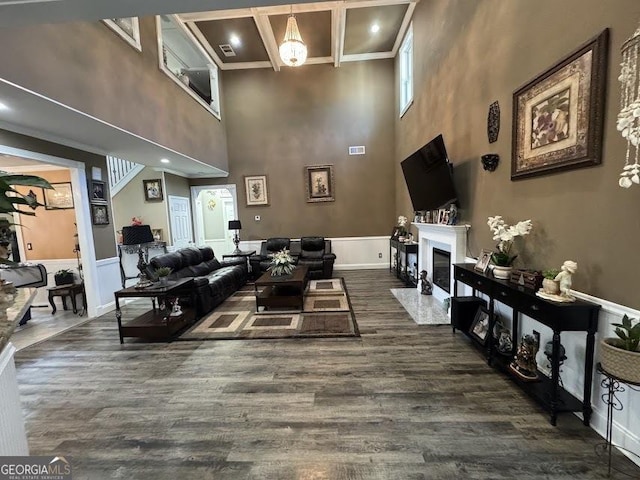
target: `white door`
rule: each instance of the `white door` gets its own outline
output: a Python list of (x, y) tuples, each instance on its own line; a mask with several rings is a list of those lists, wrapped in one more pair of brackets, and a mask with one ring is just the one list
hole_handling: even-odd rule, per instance
[(170, 195), (168, 197), (172, 246), (176, 249), (186, 247), (193, 242), (193, 234), (190, 209), (190, 203), (189, 198)]

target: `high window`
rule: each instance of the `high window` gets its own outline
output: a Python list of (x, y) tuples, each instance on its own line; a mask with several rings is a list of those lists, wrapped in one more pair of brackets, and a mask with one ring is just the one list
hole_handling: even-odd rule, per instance
[(158, 40), (160, 56), (160, 67), (164, 72), (215, 116), (220, 120), (220, 109), (218, 79), (218, 68), (197, 40), (184, 24), (174, 16), (163, 15), (158, 17)]
[(138, 18), (136, 17), (129, 17), (127, 18), (115, 18), (102, 20), (103, 22), (113, 30), (128, 43), (137, 50), (141, 52), (141, 47)]
[(413, 99), (413, 34), (412, 23), (408, 29), (399, 51), (400, 56), (399, 61), (400, 79), (399, 83), (400, 87), (399, 97), (400, 101), (400, 116), (402, 117), (412, 103)]

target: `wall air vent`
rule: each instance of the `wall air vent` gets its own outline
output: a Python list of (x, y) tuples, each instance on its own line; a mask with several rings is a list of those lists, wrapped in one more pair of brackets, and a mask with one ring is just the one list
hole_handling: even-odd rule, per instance
[(230, 44), (220, 44), (219, 47), (222, 52), (225, 56), (226, 57), (235, 57), (236, 53), (235, 52)]
[(349, 149), (349, 155), (364, 155), (365, 153), (365, 146), (350, 146)]

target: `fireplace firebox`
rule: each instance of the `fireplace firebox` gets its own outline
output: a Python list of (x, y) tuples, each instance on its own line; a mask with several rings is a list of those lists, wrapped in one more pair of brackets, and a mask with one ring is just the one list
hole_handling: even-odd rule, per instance
[(436, 285), (448, 293), (450, 293), (451, 273), (451, 253), (434, 247), (433, 250), (433, 284)]

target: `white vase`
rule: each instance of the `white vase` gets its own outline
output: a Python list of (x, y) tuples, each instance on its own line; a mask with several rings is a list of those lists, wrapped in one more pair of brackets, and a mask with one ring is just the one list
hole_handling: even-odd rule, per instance
[(511, 266), (500, 266), (494, 265), (493, 268), (493, 276), (498, 279), (508, 280), (510, 276), (513, 267)]

